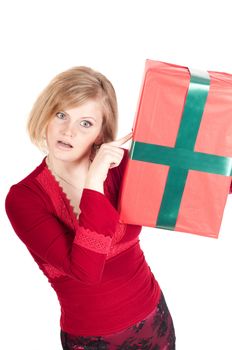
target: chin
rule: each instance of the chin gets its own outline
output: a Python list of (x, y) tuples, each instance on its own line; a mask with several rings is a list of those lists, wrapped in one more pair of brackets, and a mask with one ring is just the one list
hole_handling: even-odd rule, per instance
[(53, 155), (54, 158), (59, 161), (68, 162), (73, 162), (83, 160), (89, 158), (89, 157), (88, 153), (87, 155), (83, 154), (79, 155), (75, 154), (71, 154), (71, 151), (68, 155), (68, 152), (64, 154), (63, 154), (60, 152), (55, 152)]

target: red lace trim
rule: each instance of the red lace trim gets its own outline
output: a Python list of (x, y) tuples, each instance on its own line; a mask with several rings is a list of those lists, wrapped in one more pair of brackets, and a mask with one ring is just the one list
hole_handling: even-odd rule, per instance
[(98, 253), (107, 254), (109, 251), (111, 245), (112, 239), (110, 236), (105, 236), (89, 229), (79, 225), (79, 229), (77, 235), (75, 236), (74, 243)]
[[(55, 178), (47, 167), (45, 167), (42, 172), (38, 175), (36, 179), (47, 193), (49, 196), (51, 200), (56, 211), (58, 217), (66, 224), (71, 228), (73, 229), (76, 227), (75, 216), (74, 212), (69, 212), (68, 208), (65, 204), (63, 197), (64, 194), (63, 190)], [(69, 199), (66, 196), (67, 200)], [(72, 210), (71, 206), (70, 207)]]
[[(78, 231), (78, 235), (75, 238), (75, 243), (92, 250), (100, 253), (107, 254), (107, 259), (118, 254), (123, 251), (129, 248), (136, 243), (136, 240), (131, 241), (117, 244), (122, 238), (126, 232), (127, 224), (125, 224), (118, 222), (116, 228), (114, 235), (112, 238), (108, 236), (108, 237), (93, 231), (83, 228), (84, 231), (81, 232), (78, 220), (76, 217), (70, 202), (59, 183), (47, 167), (45, 167), (41, 173), (37, 176), (37, 180), (49, 196), (53, 204), (57, 214), (57, 216), (71, 228), (75, 231)], [(50, 273), (57, 277), (61, 272), (50, 265), (46, 265), (47, 269), (46, 271), (50, 271)], [(109, 197), (112, 195), (104, 182), (104, 190), (105, 194)], [(70, 203), (69, 207), (66, 203)], [(65, 204), (65, 198), (67, 199)]]
[(140, 239), (136, 238), (134, 240), (126, 242), (113, 245), (112, 243), (110, 250), (107, 255), (106, 260), (107, 260), (113, 257), (135, 245), (139, 240)]
[(120, 241), (125, 234), (127, 226), (127, 224), (125, 224), (118, 222), (116, 226), (116, 228), (114, 236), (112, 238), (112, 245), (113, 245)]
[(48, 277), (53, 279), (54, 278), (60, 277), (62, 276), (66, 276), (66, 274), (62, 272), (53, 266), (49, 264), (45, 263), (47, 264), (43, 264), (42, 266), (45, 271), (43, 272), (46, 272), (46, 276), (48, 276)]

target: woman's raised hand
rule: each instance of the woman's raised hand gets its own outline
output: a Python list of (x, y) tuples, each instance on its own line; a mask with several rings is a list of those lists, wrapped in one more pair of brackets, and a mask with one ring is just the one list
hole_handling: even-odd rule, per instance
[(132, 138), (133, 132), (132, 132), (123, 137), (117, 140), (105, 143), (102, 144), (98, 150), (89, 168), (86, 180), (86, 187), (93, 187), (96, 185), (99, 189), (99, 186), (103, 186), (103, 182), (104, 182), (107, 176), (109, 168), (117, 167), (120, 163), (123, 157), (124, 151), (119, 147)]

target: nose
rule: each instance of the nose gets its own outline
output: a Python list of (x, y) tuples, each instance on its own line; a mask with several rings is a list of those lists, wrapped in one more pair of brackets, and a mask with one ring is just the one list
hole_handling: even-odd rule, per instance
[(63, 128), (61, 131), (62, 135), (69, 136), (67, 137), (71, 137), (75, 136), (75, 133), (74, 128), (71, 123), (67, 123)]

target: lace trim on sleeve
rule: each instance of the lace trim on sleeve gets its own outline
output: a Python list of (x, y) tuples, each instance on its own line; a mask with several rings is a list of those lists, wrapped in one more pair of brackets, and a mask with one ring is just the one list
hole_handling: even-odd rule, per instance
[(79, 245), (85, 248), (89, 249), (98, 253), (106, 254), (108, 253), (111, 246), (112, 238), (109, 236), (105, 236), (89, 229), (79, 225), (79, 227), (78, 234), (75, 236), (74, 243)]
[(66, 274), (62, 272), (50, 264), (46, 263), (45, 262), (42, 266), (46, 276), (51, 279), (57, 278), (62, 276), (66, 276)]
[(136, 238), (131, 241), (126, 242), (117, 244), (111, 246), (110, 250), (107, 255), (106, 260), (107, 260), (121, 253), (130, 248), (136, 244), (139, 243), (139, 239), (137, 238)]

